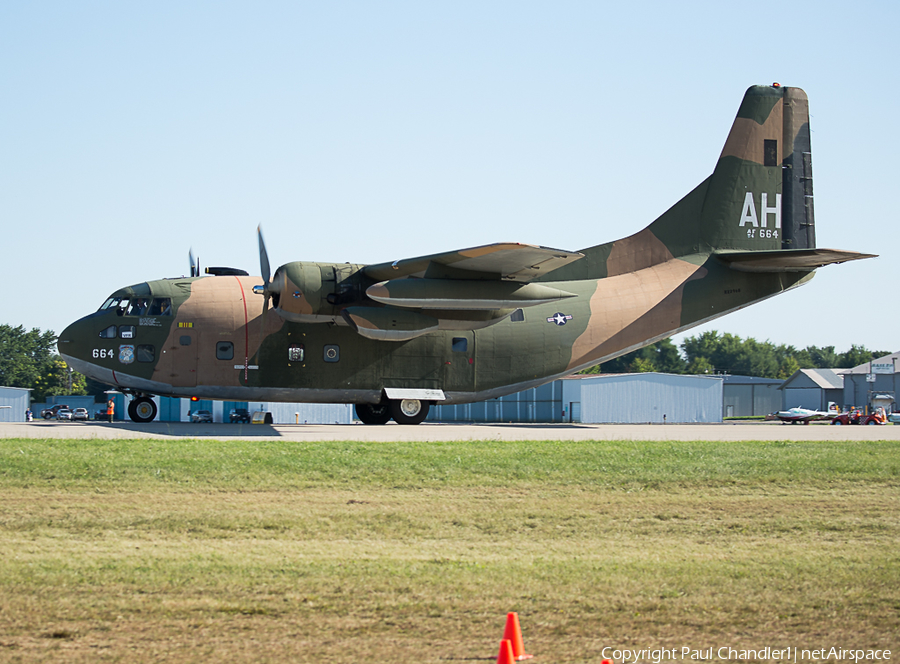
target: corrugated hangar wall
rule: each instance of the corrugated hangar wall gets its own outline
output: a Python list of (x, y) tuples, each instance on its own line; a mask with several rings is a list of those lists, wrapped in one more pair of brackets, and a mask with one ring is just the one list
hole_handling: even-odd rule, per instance
[(722, 421), (723, 396), (723, 378), (714, 376), (692, 376), (654, 373), (636, 374), (611, 374), (584, 379), (581, 383), (581, 421), (585, 423), (694, 423)]
[(25, 411), (29, 408), (30, 402), (30, 390), (21, 388), (0, 387), (0, 407), (0, 422), (25, 422)]

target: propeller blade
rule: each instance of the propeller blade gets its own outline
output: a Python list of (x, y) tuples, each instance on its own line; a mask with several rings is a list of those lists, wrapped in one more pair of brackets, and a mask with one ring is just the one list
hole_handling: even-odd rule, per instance
[[(266, 293), (268, 293), (268, 290), (271, 273), (270, 272), (270, 266), (260, 224), (258, 227), (258, 234), (260, 261), (261, 275), (265, 283)], [(266, 297), (268, 300), (268, 295)]]
[(199, 276), (199, 265), (194, 256), (191, 248), (189, 251), (190, 273), (190, 277), (195, 277)]

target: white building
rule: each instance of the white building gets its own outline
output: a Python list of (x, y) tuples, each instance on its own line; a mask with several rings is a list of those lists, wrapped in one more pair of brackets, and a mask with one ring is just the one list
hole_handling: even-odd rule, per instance
[[(578, 381), (567, 381), (564, 385), (564, 396), (569, 389), (569, 395), (563, 397), (569, 400), (573, 420), (588, 423), (690, 423), (723, 422), (723, 378), (719, 376), (703, 376), (650, 373), (632, 374), (610, 374), (586, 377)], [(576, 408), (574, 397), (575, 385), (580, 386), (580, 404)], [(580, 420), (576, 418), (576, 409), (580, 409)]]

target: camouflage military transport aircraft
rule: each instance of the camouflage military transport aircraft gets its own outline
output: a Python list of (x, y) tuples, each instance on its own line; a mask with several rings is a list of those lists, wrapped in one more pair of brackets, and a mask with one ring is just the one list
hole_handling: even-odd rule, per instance
[(360, 421), (370, 424), (422, 422), (432, 402), (462, 403), (496, 397), (537, 386), (639, 348), (808, 282), (819, 266), (870, 257), (861, 253), (815, 248), (808, 100), (802, 89), (777, 86), (753, 86), (746, 93), (713, 174), (642, 231), (626, 238), (574, 252), (514, 243), (503, 243), (372, 265), (291, 262), (278, 268), (272, 277), (260, 234), (261, 279), (230, 268), (209, 268), (210, 277), (175, 278), (142, 283), (115, 291), (97, 311), (70, 325), (59, 337), (59, 351), (72, 368), (133, 395), (128, 415), (137, 422), (153, 420), (158, 409), (149, 395), (193, 396), (224, 400), (353, 403)]

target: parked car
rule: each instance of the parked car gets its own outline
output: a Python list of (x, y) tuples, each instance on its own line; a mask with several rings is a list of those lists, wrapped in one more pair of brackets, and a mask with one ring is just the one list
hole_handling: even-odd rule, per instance
[(76, 420), (87, 421), (89, 418), (89, 414), (86, 408), (76, 408), (73, 412), (72, 418), (70, 419)]
[(229, 420), (232, 423), (251, 423), (251, 415), (247, 409), (237, 408), (239, 409), (233, 409), (230, 411)]
[(206, 422), (211, 423), (213, 422), (213, 418), (211, 412), (207, 410), (199, 410), (191, 413), (191, 422), (194, 423)]
[(900, 424), (900, 412), (893, 412), (888, 416), (888, 420), (892, 423), (896, 424)]
[(57, 420), (67, 420), (71, 421), (73, 418), (73, 410), (64, 407), (59, 409), (56, 414)]
[(42, 418), (50, 420), (49, 419), (57, 417), (57, 414), (60, 409), (69, 409), (68, 405), (62, 404), (57, 404), (49, 408), (43, 409), (40, 414)]

